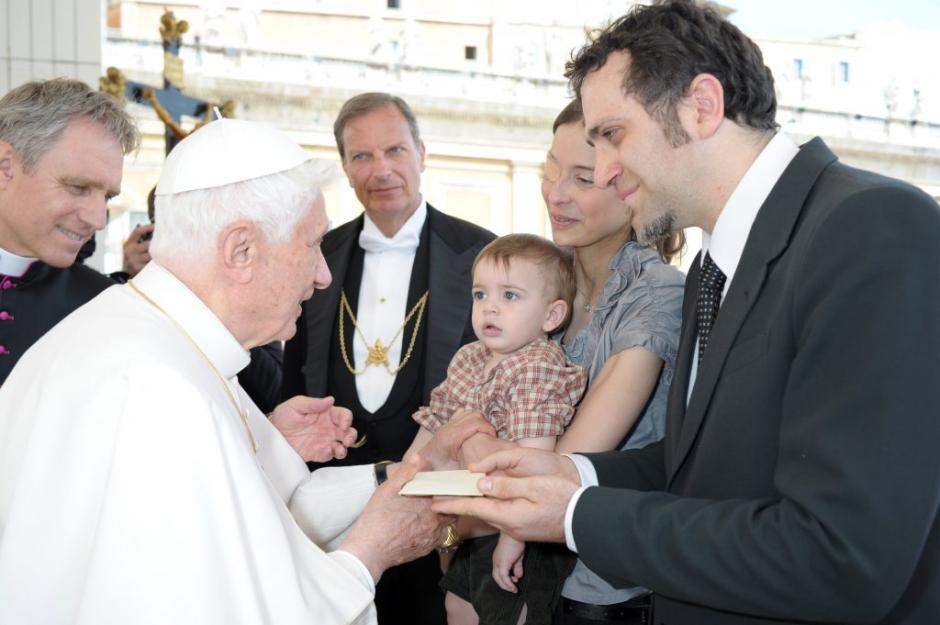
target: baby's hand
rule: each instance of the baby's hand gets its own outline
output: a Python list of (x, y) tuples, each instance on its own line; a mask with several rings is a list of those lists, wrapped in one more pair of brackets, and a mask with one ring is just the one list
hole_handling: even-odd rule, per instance
[(518, 589), (516, 585), (523, 575), (523, 561), (525, 549), (525, 543), (514, 539), (506, 534), (501, 533), (496, 547), (494, 551), (492, 560), (493, 570), (492, 575), (498, 586), (507, 592), (517, 593)]

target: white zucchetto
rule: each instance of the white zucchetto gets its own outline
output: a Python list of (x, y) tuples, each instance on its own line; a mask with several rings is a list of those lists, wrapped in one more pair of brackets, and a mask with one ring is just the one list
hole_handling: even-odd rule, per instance
[(168, 195), (202, 189), (214, 188), (289, 170), (309, 160), (313, 157), (282, 132), (274, 128), (257, 122), (235, 119), (220, 119), (207, 124), (178, 143), (167, 157), (156, 190), (155, 195)]

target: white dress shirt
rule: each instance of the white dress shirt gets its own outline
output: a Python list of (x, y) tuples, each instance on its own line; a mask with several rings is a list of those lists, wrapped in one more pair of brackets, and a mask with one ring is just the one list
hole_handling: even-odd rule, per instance
[[(372, 346), (378, 338), (386, 346), (389, 366), (393, 369), (399, 365), (403, 345), (407, 345), (411, 337), (405, 336), (404, 330), (395, 336), (401, 327), (407, 313), (407, 300), (413, 264), (427, 212), (426, 202), (422, 199), (417, 209), (393, 237), (385, 237), (368, 215), (364, 215), (364, 223), (359, 243), (365, 251), (362, 277), (356, 314), (356, 321), (361, 333)], [(369, 365), (362, 374), (355, 376), (357, 394), (363, 407), (370, 412), (378, 410), (388, 398), (396, 377), (383, 365)], [(359, 332), (354, 332), (353, 347), (354, 368), (358, 370), (364, 368), (368, 355), (368, 348)]]
[[(784, 133), (778, 132), (753, 162), (732, 193), (722, 210), (711, 233), (702, 232), (702, 260), (707, 252), (726, 277), (722, 298), (727, 294), (743, 252), (750, 231), (760, 209), (785, 170), (799, 151), (799, 147)], [(577, 552), (572, 527), (574, 510), (582, 493), (589, 487), (598, 485), (598, 479), (593, 464), (585, 457), (572, 453), (571, 458), (578, 469), (582, 485), (569, 501), (565, 517), (565, 535), (568, 549)], [(698, 356), (698, 339), (696, 339), (689, 383), (687, 401), (691, 394), (697, 374)]]
[[(739, 263), (750, 231), (760, 209), (786, 168), (799, 151), (799, 147), (784, 133), (778, 132), (759, 155), (740, 181), (721, 212), (711, 233), (702, 231), (702, 251), (700, 263), (704, 261), (705, 252), (709, 253), (713, 261), (726, 277), (722, 293), (722, 302), (727, 294)], [(697, 375), (698, 361), (698, 340), (696, 336), (686, 400), (689, 401)]]

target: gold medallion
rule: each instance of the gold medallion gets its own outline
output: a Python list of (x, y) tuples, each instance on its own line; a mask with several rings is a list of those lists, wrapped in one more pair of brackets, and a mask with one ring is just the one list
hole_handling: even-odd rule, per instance
[[(384, 366), (390, 374), (394, 375), (404, 367), (410, 359), (413, 351), (430, 291), (426, 291), (409, 312), (401, 325), (387, 345), (382, 344), (381, 339), (376, 339), (374, 345), (370, 346), (358, 324), (344, 291), (341, 291), (341, 296), (339, 308), (339, 338), (341, 354), (346, 368), (354, 375), (361, 375), (369, 366), (380, 365)], [(354, 368), (348, 355), (345, 340), (345, 330), (344, 319), (347, 314), (350, 318), (356, 332), (367, 347), (368, 353), (364, 367), (358, 371)], [(417, 316), (408, 347), (404, 357), (398, 367), (391, 367), (388, 358), (388, 350), (405, 328), (408, 322)]]

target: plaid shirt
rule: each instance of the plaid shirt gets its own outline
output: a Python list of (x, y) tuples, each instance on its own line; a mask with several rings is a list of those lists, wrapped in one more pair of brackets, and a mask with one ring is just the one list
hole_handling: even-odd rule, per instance
[(419, 409), (412, 416), (417, 423), (433, 432), (449, 420), (458, 408), (468, 408), (480, 411), (495, 428), (499, 437), (513, 441), (525, 438), (561, 435), (574, 414), (575, 407), (583, 395), (587, 382), (587, 371), (581, 367), (567, 363), (563, 350), (557, 343), (540, 337), (499, 363), (485, 377), (484, 369), (490, 354), (480, 341), (465, 345), (455, 355), (449, 364), (446, 380), (432, 391), (430, 405)]

